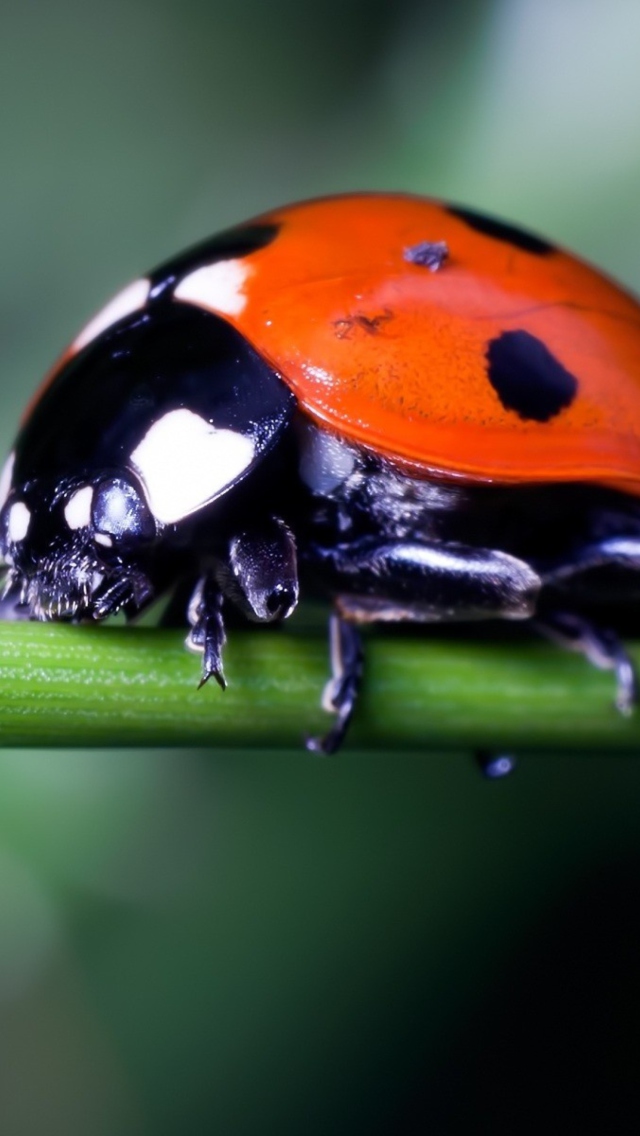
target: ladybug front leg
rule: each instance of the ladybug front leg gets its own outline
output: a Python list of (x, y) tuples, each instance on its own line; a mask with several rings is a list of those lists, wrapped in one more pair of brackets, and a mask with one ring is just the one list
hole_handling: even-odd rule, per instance
[(296, 546), (293, 534), (280, 518), (271, 518), (257, 526), (240, 532), (230, 540), (226, 556), (219, 564), (217, 572), (218, 581), (225, 595), (249, 620), (261, 622), (274, 622), (288, 617), (297, 605), (299, 592)]
[(533, 624), (544, 636), (563, 647), (582, 654), (589, 662), (600, 669), (613, 671), (616, 679), (616, 707), (623, 716), (629, 716), (638, 702), (640, 694), (638, 676), (633, 662), (622, 644), (613, 631), (597, 627), (582, 616), (565, 612), (545, 613), (544, 618), (537, 618)]
[(222, 689), (227, 688), (223, 670), (222, 652), (226, 639), (222, 611), (223, 595), (213, 577), (206, 575), (199, 580), (192, 595), (188, 608), (188, 617), (191, 628), (185, 644), (189, 649), (202, 654), (202, 674), (200, 687), (213, 676)]
[(273, 622), (287, 617), (295, 608), (298, 597), (298, 582), (295, 541), (288, 527), (276, 517), (254, 529), (242, 531), (230, 540), (224, 554), (211, 560), (207, 570), (198, 581), (188, 605), (188, 620), (191, 626), (186, 642), (187, 648), (202, 654), (202, 675), (200, 687), (213, 676), (223, 690), (226, 686), (223, 668), (222, 653), (226, 638), (223, 614), (223, 601), (230, 601), (249, 619), (262, 622)]

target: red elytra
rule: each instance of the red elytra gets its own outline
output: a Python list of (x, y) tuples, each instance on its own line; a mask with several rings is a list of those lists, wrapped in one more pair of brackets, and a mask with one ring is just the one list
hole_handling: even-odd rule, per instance
[[(640, 495), (640, 305), (631, 295), (579, 259), (516, 230), (434, 201), (400, 194), (357, 194), (308, 202), (280, 209), (255, 219), (281, 227), (273, 243), (246, 256), (245, 306), (239, 315), (224, 314), (283, 376), (309, 416), (343, 436), (396, 460), (439, 475), (471, 482), (526, 483), (579, 481), (610, 486)], [(503, 406), (488, 378), (487, 345), (510, 331), (524, 331), (541, 342), (578, 385), (570, 405), (541, 422)], [(445, 243), (447, 254), (440, 267), (411, 261), (411, 251), (426, 243)]]

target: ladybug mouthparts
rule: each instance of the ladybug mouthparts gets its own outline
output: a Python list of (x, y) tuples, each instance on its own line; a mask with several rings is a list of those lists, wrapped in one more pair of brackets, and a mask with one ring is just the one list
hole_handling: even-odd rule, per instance
[(25, 609), (24, 614), (29, 618), (42, 621), (55, 620), (103, 619), (124, 609), (129, 614), (134, 614), (152, 598), (154, 589), (146, 573), (136, 565), (123, 564), (121, 559), (111, 565), (97, 555), (91, 544), (76, 533), (67, 542), (39, 558), (29, 554), (27, 547), (8, 546), (5, 539), (0, 540), (0, 550), (5, 564), (0, 570), (6, 572), (0, 598)]
[(111, 569), (88, 556), (78, 557), (72, 550), (70, 553), (44, 559), (30, 571), (24, 572), (19, 567), (8, 565), (1, 598), (26, 609), (25, 613), (29, 618), (42, 621), (55, 620), (103, 619), (124, 609), (129, 615), (133, 615), (153, 597), (153, 588), (146, 574), (136, 567)]
[(25, 616), (38, 621), (91, 619), (101, 620), (122, 610), (133, 616), (154, 596), (153, 588), (146, 574), (136, 567), (109, 569), (87, 556), (78, 557), (72, 553), (44, 559), (29, 572), (24, 572), (18, 567), (7, 565), (1, 598), (26, 609)]
[(104, 477), (97, 485), (65, 479), (29, 480), (12, 488), (0, 513), (0, 554), (7, 572), (1, 600), (12, 602), (30, 618), (37, 620), (78, 620), (84, 618), (101, 620), (122, 610), (132, 616), (154, 596), (155, 590), (141, 563), (140, 546), (153, 542), (155, 529), (145, 504), (134, 485), (122, 475)]

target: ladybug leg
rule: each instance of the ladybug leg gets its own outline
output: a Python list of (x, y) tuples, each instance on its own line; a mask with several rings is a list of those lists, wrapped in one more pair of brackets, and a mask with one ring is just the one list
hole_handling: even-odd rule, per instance
[(225, 594), (251, 621), (274, 622), (288, 617), (297, 605), (299, 592), (296, 547), (293, 535), (284, 522), (276, 518), (272, 519), (254, 531), (245, 531), (234, 537), (230, 542), (226, 561), (221, 566), (218, 573), (219, 582)]
[(223, 690), (227, 687), (222, 662), (222, 652), (226, 639), (222, 611), (223, 595), (214, 579), (209, 576), (203, 576), (198, 582), (192, 595), (188, 609), (188, 617), (191, 628), (186, 641), (187, 648), (202, 654), (202, 676), (199, 686), (204, 685), (212, 675)]
[(589, 570), (609, 566), (616, 566), (633, 570), (640, 570), (640, 540), (632, 537), (611, 537), (594, 544), (586, 545), (576, 550), (569, 559), (543, 568), (541, 574), (545, 584), (554, 584)]
[(332, 676), (324, 688), (321, 705), (327, 712), (335, 714), (336, 719), (330, 730), (323, 737), (311, 737), (306, 740), (306, 748), (312, 752), (328, 755), (335, 753), (342, 743), (352, 717), (361, 683), (363, 667), (363, 654), (360, 636), (355, 626), (334, 612), (330, 618), (329, 627), (330, 652)]
[(334, 753), (343, 740), (353, 712), (362, 674), (362, 647), (354, 623), (412, 621), (430, 622), (491, 617), (528, 618), (533, 614), (540, 583), (539, 577), (525, 562), (503, 553), (457, 545), (378, 542), (369, 542), (338, 548), (313, 548), (314, 559), (322, 564), (326, 578), (335, 586), (337, 614), (332, 615), (330, 626), (332, 677), (324, 690), (323, 707), (337, 715), (336, 723), (324, 738), (311, 738), (306, 745), (315, 752)]
[(271, 622), (285, 618), (293, 611), (298, 599), (298, 584), (295, 540), (285, 524), (274, 518), (258, 530), (239, 534), (231, 540), (225, 557), (217, 561), (197, 583), (188, 606), (188, 618), (191, 629), (186, 641), (186, 647), (203, 654), (201, 687), (212, 675), (223, 690), (226, 686), (222, 660), (222, 652), (226, 639), (222, 608), (224, 599), (232, 601), (247, 618), (257, 621)]
[(396, 621), (403, 620), (431, 622), (493, 618), (527, 619), (533, 615), (541, 582), (536, 572), (524, 561), (502, 552), (454, 544), (401, 542), (372, 543), (368, 541), (352, 546), (314, 550), (328, 578), (339, 593), (338, 607), (342, 615), (358, 622)]
[(545, 615), (543, 619), (535, 619), (534, 625), (540, 633), (563, 647), (584, 655), (587, 660), (600, 669), (614, 671), (616, 683), (616, 707), (622, 715), (629, 716), (638, 702), (640, 695), (640, 688), (636, 667), (619, 639), (611, 630), (599, 628), (583, 617), (573, 614), (559, 612)]

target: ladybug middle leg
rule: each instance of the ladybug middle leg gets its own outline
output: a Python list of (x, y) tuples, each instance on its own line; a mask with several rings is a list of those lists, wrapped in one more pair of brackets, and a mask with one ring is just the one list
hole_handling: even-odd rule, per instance
[(334, 724), (322, 737), (307, 737), (306, 748), (312, 752), (330, 755), (338, 750), (343, 741), (354, 711), (361, 683), (363, 667), (363, 654), (361, 638), (355, 625), (347, 621), (337, 612), (332, 612), (329, 623), (329, 637), (332, 674), (323, 691), (322, 708), (336, 716)]
[(337, 615), (332, 616), (330, 631), (332, 678), (325, 689), (322, 706), (336, 715), (336, 722), (324, 738), (310, 740), (308, 747), (317, 752), (333, 753), (341, 743), (354, 709), (362, 671), (362, 652), (354, 623), (411, 621), (428, 622), (483, 619), (494, 617), (526, 619), (533, 615), (541, 581), (536, 572), (525, 562), (502, 552), (454, 544), (376, 541), (369, 540), (332, 548), (313, 547), (312, 553), (315, 564), (321, 566), (324, 579), (330, 581), (336, 596)]
[(512, 555), (495, 550), (468, 546), (460, 543), (415, 541), (394, 541), (366, 538), (358, 542), (327, 548), (312, 546), (311, 555), (339, 600), (337, 607), (346, 618), (359, 622), (402, 621), (433, 622), (495, 618), (528, 619), (534, 614), (541, 583), (539, 575), (528, 563)]
[(198, 581), (188, 606), (188, 617), (191, 628), (185, 644), (189, 649), (202, 654), (202, 668), (201, 687), (212, 675), (223, 690), (227, 687), (223, 669), (222, 652), (226, 639), (222, 609), (223, 595), (212, 576), (206, 575)]

